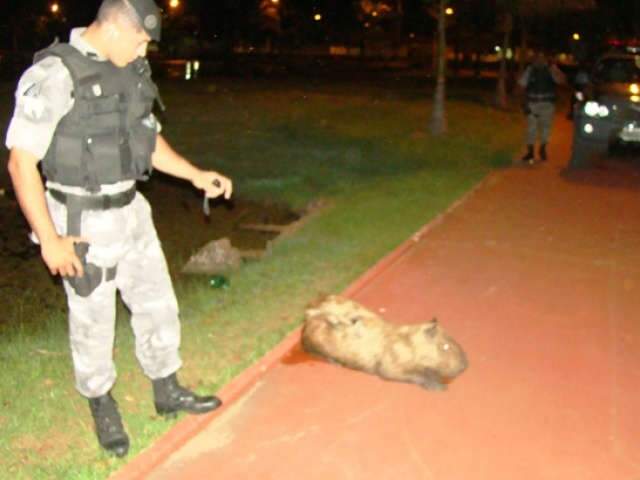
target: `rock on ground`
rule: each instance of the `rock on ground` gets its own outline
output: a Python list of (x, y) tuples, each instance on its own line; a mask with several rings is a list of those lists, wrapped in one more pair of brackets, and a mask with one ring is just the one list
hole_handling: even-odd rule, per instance
[(194, 255), (189, 260), (183, 269), (183, 273), (196, 274), (216, 274), (231, 270), (239, 267), (242, 261), (242, 257), (240, 251), (232, 246), (228, 237), (223, 239), (212, 241), (207, 244)]

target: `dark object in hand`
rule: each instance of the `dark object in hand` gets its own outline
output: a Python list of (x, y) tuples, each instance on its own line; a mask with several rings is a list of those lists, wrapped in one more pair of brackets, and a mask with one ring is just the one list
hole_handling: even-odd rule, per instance
[[(205, 191), (203, 203), (203, 211), (205, 216), (209, 218), (210, 214), (209, 198), (207, 195), (206, 191)], [(212, 181), (212, 185), (217, 188), (221, 188), (222, 185), (219, 179), (216, 179)]]
[(89, 249), (89, 244), (85, 242), (79, 242), (74, 244), (74, 249), (77, 256), (81, 262), (83, 267), (84, 273), (82, 277), (70, 277), (66, 279), (77, 295), (84, 298), (89, 297), (102, 282), (102, 278), (103, 274), (102, 269), (91, 263), (88, 263), (86, 259)]

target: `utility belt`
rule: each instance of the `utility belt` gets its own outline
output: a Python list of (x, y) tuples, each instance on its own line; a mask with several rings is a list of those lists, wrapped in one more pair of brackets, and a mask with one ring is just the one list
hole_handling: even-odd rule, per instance
[(50, 195), (58, 202), (64, 204), (67, 208), (67, 235), (74, 236), (81, 236), (81, 216), (83, 211), (103, 211), (127, 206), (132, 202), (136, 194), (135, 186), (127, 190), (118, 194), (108, 195), (78, 195), (67, 193), (53, 189), (49, 189)]
[(534, 94), (530, 93), (528, 94), (527, 95), (527, 101), (530, 103), (543, 103), (541, 102), (554, 103), (556, 100), (556, 95), (552, 94)]
[[(134, 200), (136, 193), (135, 185), (128, 190), (114, 195), (95, 195), (87, 196), (71, 194), (53, 189), (48, 190), (50, 195), (58, 202), (65, 205), (67, 209), (67, 236), (81, 236), (81, 219), (83, 211), (104, 211), (128, 206)], [(84, 272), (83, 277), (70, 277), (66, 279), (79, 297), (89, 297), (101, 283), (115, 280), (117, 272), (117, 266), (109, 268), (103, 268), (87, 262), (86, 258), (90, 247), (85, 241), (74, 244), (75, 251), (83, 266)]]

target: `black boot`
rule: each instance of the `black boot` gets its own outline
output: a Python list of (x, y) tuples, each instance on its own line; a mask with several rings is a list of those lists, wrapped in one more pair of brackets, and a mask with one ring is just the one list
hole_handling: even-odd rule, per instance
[(539, 153), (541, 162), (542, 161), (546, 161), (547, 159), (546, 144), (541, 144), (540, 146)]
[(167, 377), (152, 381), (154, 395), (155, 407), (158, 414), (163, 415), (169, 415), (177, 413), (179, 411), (185, 411), (189, 413), (198, 414), (206, 413), (219, 407), (222, 403), (220, 399), (214, 396), (207, 396), (201, 397), (178, 384), (175, 372)]
[(521, 161), (527, 163), (533, 163), (534, 159), (535, 159), (534, 150), (534, 146), (532, 145), (528, 145), (526, 154), (522, 157)]
[(123, 457), (128, 453), (129, 445), (129, 439), (123, 427), (120, 415), (117, 408), (117, 404), (109, 393), (99, 397), (89, 399), (89, 404), (92, 415), (94, 419), (96, 433), (100, 444), (106, 451), (119, 457)]

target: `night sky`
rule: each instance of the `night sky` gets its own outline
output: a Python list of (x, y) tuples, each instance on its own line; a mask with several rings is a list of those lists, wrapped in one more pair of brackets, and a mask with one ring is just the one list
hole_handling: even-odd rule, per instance
[[(356, 44), (366, 35), (376, 34), (397, 42), (411, 38), (430, 38), (435, 28), (435, 21), (425, 11), (426, 0), (278, 0), (281, 15), (275, 20), (261, 13), (260, 6), (261, 0), (182, 0), (179, 8), (173, 12), (169, 7), (169, 0), (163, 0), (160, 4), (168, 13), (165, 25), (169, 40), (178, 36), (191, 36), (199, 42), (262, 42), (268, 34), (285, 46), (293, 47), (301, 45), (337, 43)], [(516, 18), (514, 34), (517, 40), (522, 25), (526, 23), (532, 46), (552, 50), (565, 50), (572, 31), (580, 31), (585, 42), (598, 43), (611, 36), (620, 37), (640, 36), (640, 2), (628, 0), (596, 0), (597, 8), (581, 12), (544, 12), (527, 18), (521, 17)], [(55, 15), (49, 9), (56, 0), (1, 0), (0, 5), (5, 13), (0, 20), (0, 50), (33, 51), (50, 43), (57, 34), (63, 40), (71, 27), (90, 24), (99, 4), (100, 0), (57, 0), (61, 10)], [(517, 3), (517, 0), (454, 0), (449, 3), (456, 11), (449, 29), (451, 39), (464, 49), (465, 44), (492, 43), (492, 37), (499, 38), (496, 26), (500, 17), (500, 5)], [(368, 1), (386, 14), (374, 18), (363, 13), (363, 6)], [(403, 15), (397, 15), (397, 1), (402, 1)], [(316, 13), (322, 14), (322, 22), (313, 21)], [(545, 0), (537, 0), (537, 4), (544, 4)], [(548, 2), (552, 5), (565, 2)], [(386, 3), (389, 9), (383, 10)]]

